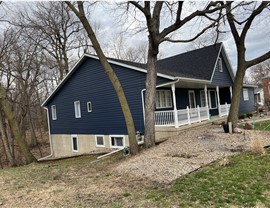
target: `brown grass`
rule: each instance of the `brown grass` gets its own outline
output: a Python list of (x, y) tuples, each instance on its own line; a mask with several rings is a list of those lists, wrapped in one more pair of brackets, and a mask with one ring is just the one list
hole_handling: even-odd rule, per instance
[(259, 134), (254, 134), (254, 138), (251, 141), (251, 149), (250, 147), (251, 152), (252, 152), (258, 155), (265, 155), (266, 153), (265, 149), (264, 148), (261, 136), (257, 135)]

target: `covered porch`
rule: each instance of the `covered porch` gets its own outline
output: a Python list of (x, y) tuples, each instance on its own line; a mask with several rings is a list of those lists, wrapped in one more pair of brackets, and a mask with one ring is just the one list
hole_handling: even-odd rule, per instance
[(232, 94), (232, 86), (220, 86), (218, 85), (214, 86), (210, 83), (206, 81), (199, 80), (189, 81), (181, 80), (177, 80), (176, 82), (169, 84), (165, 85), (161, 85), (157, 87), (156, 109), (155, 114), (155, 126), (173, 126), (177, 128), (184, 125), (189, 125), (211, 119), (211, 116), (218, 116), (220, 117), (227, 116), (229, 112)]

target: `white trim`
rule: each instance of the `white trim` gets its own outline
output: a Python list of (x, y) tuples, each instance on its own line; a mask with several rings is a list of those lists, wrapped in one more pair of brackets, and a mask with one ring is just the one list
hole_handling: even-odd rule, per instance
[(217, 65), (219, 72), (221, 72), (222, 74), (223, 70), (223, 68), (222, 59), (219, 55)]
[(51, 105), (51, 110), (52, 120), (57, 120), (57, 112), (56, 105)]
[(249, 101), (249, 92), (247, 88), (243, 88), (243, 100), (245, 101)]
[[(92, 106), (92, 102), (90, 101), (88, 102), (87, 103), (87, 112), (92, 112), (93, 110)], [(90, 111), (89, 109), (89, 103), (91, 107)]]
[[(192, 108), (196, 108), (196, 104), (195, 91), (193, 90), (188, 90), (189, 103), (189, 107)], [(194, 106), (191, 106), (191, 98), (190, 93), (193, 93), (193, 96)]]
[[(78, 135), (76, 134), (72, 134), (71, 137), (71, 142), (72, 152), (79, 152), (79, 146)], [(76, 138), (77, 148), (77, 150), (74, 149), (73, 137), (74, 138)]]
[[(95, 135), (96, 148), (97, 147), (105, 147), (105, 142), (104, 135)], [(103, 139), (103, 145), (99, 145), (97, 142), (97, 137), (102, 137)]]
[(178, 115), (176, 103), (178, 102), (176, 102), (175, 89), (175, 84), (172, 84), (171, 87), (173, 98), (174, 113), (174, 116), (175, 128), (179, 128), (178, 121)]
[(212, 75), (210, 81), (212, 84), (212, 80), (214, 76), (216, 69), (215, 71), (218, 61), (219, 56), (220, 58), (221, 51), (223, 47), (223, 46), (222, 42), (221, 45), (216, 59), (214, 67), (212, 71)]
[[(121, 148), (125, 147), (125, 136), (123, 135), (109, 135), (110, 144), (110, 148)], [(122, 137), (123, 139), (123, 146), (112, 146), (112, 142), (111, 141), (112, 137)]]
[[(81, 110), (80, 101), (74, 101), (74, 110), (75, 118), (81, 118)], [(77, 110), (77, 105), (79, 108)], [(77, 104), (78, 102), (78, 105)]]
[[(218, 108), (217, 101), (217, 95), (216, 90), (209, 89), (208, 92), (209, 105), (209, 109), (217, 109)], [(215, 99), (216, 107), (212, 108), (211, 95), (210, 91), (211, 93), (211, 91), (215, 92)]]
[(192, 78), (179, 77), (175, 77), (179, 80), (176, 82), (181, 81), (191, 82), (202, 83), (209, 84), (212, 82), (209, 80), (198, 79)]

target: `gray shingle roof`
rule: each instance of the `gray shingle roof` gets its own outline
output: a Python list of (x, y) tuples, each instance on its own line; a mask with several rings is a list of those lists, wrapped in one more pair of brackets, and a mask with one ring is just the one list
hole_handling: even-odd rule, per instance
[[(157, 72), (163, 74), (175, 77), (179, 77), (190, 78), (196, 79), (211, 80), (212, 75), (219, 52), (222, 45), (221, 43), (217, 43), (219, 44), (209, 46), (184, 53), (163, 59), (159, 60), (157, 63)], [(147, 69), (147, 65), (145, 64), (138, 63), (127, 61), (115, 59), (110, 59), (118, 62), (132, 66), (137, 67), (144, 69)]]

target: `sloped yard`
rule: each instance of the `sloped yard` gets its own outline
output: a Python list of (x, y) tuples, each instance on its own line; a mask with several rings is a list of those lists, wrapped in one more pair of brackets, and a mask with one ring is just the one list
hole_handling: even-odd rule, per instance
[[(215, 163), (189, 175), (176, 179), (226, 155), (231, 155), (250, 148), (250, 142), (256, 137), (264, 138), (264, 144), (269, 144), (270, 133), (246, 131), (245, 134), (237, 135), (224, 134), (222, 129), (218, 126), (210, 126), (206, 127), (199, 127), (195, 129), (183, 131), (181, 134), (162, 143), (155, 148), (143, 151), (140, 155), (134, 157), (124, 156), (121, 152), (109, 158), (95, 162), (96, 156), (86, 156), (57, 161), (40, 163), (16, 168), (0, 170), (0, 207), (116, 207), (210, 207), (223, 206), (248, 207), (259, 204), (269, 205), (269, 195), (270, 191), (269, 180), (270, 169), (269, 165), (270, 155), (260, 156), (246, 154), (232, 158), (232, 165), (228, 167), (221, 167)], [(244, 194), (245, 197), (236, 197), (237, 194)], [(244, 203), (248, 198), (250, 202)], [(244, 190), (252, 190), (247, 192)]]

